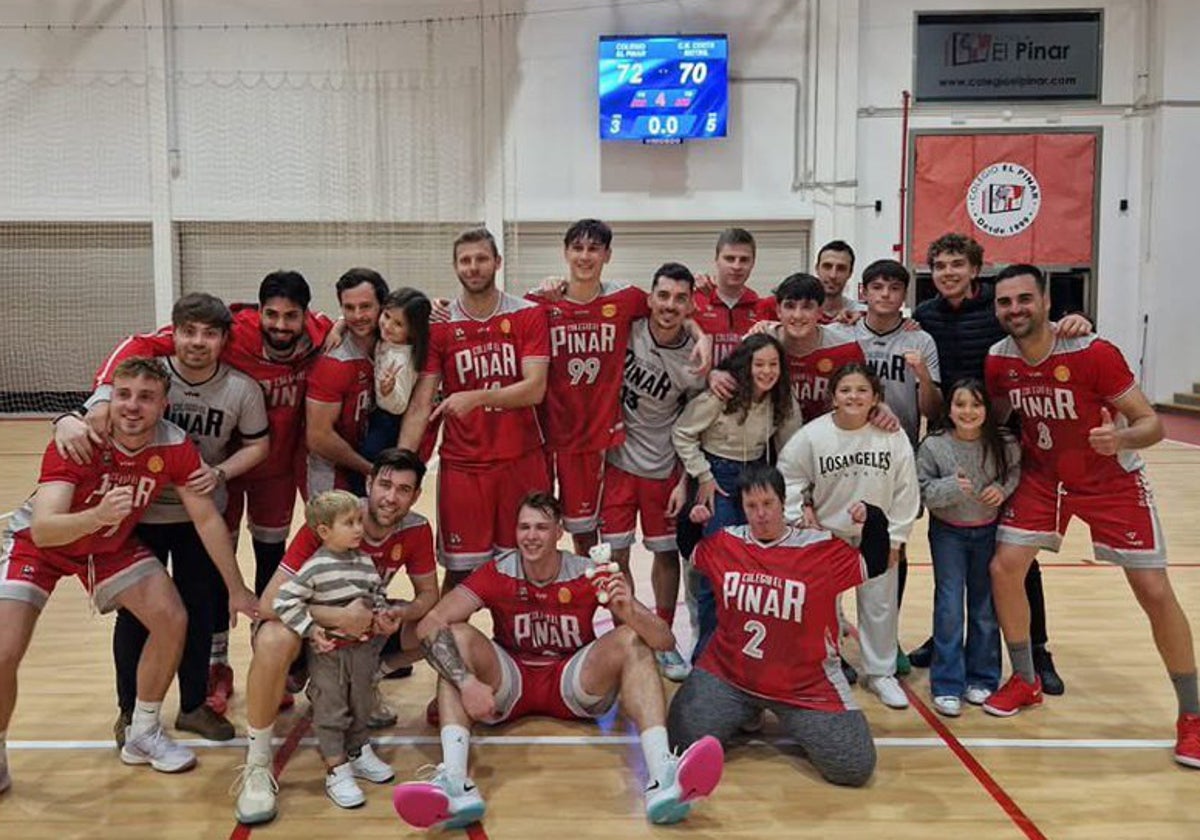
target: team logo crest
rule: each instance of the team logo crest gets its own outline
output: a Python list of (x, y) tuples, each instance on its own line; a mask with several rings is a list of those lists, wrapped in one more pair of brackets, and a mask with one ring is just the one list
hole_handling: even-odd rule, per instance
[(499, 323), (499, 328), (502, 333), (506, 335), (511, 332), (511, 323), (509, 319), (505, 318)]
[(1071, 375), (1068, 366), (1064, 365), (1058, 365), (1053, 371), (1053, 375), (1056, 380), (1061, 383), (1065, 383), (1069, 381)]
[(979, 171), (968, 189), (965, 202), (968, 215), (975, 227), (987, 234), (998, 237), (1007, 237), (1019, 234), (1032, 224), (1041, 208), (1041, 187), (1033, 173), (1022, 165), (1011, 162), (996, 162)]
[(828, 358), (822, 358), (817, 362), (816, 367), (819, 372), (827, 374), (833, 369), (833, 361)]
[(403, 557), (403, 546), (397, 545), (391, 549), (391, 558), (394, 563), (399, 563)]
[(163, 459), (157, 455), (152, 455), (147, 462), (147, 469), (152, 473), (161, 473), (165, 466)]
[(614, 304), (606, 304), (602, 306), (601, 311), (602, 316), (606, 318), (610, 318), (614, 317), (617, 311), (617, 306)]
[(557, 596), (559, 603), (565, 605), (570, 603), (572, 599), (572, 595), (570, 589), (566, 587), (560, 587), (558, 591)]
[(21, 576), (28, 580), (33, 580), (35, 575), (35, 568), (31, 565), (24, 565), (21, 570)]

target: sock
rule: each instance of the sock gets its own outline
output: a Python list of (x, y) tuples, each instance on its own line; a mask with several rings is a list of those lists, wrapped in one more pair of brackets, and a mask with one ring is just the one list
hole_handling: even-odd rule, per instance
[(1177, 696), (1180, 714), (1200, 715), (1200, 698), (1198, 698), (1198, 686), (1197, 673), (1195, 671), (1185, 674), (1171, 674), (1170, 677)]
[(674, 619), (675, 609), (674, 605), (667, 607), (655, 607), (655, 614), (666, 623), (668, 627), (672, 627)]
[(155, 729), (159, 724), (159, 719), (162, 702), (150, 702), (137, 699), (132, 713), (129, 736), (131, 740)]
[(221, 664), (228, 665), (228, 645), (229, 633), (227, 630), (220, 632), (213, 632), (212, 639), (210, 657), (210, 665)]
[(670, 751), (667, 732), (664, 726), (660, 725), (647, 728), (640, 733), (640, 740), (650, 782), (661, 781), (665, 772)]
[(1019, 674), (1025, 682), (1032, 684), (1036, 679), (1036, 674), (1033, 663), (1031, 646), (1029, 641), (1018, 643), (1008, 643), (1008, 649), (1014, 673)]
[(467, 774), (470, 740), (470, 733), (468, 729), (459, 725), (449, 724), (441, 727), (440, 736), (443, 753), (443, 763), (448, 774), (458, 778), (465, 778)]
[(247, 731), (248, 746), (247, 751), (247, 763), (262, 766), (269, 766), (272, 762), (273, 755), (272, 750), (273, 724), (259, 730), (249, 725)]

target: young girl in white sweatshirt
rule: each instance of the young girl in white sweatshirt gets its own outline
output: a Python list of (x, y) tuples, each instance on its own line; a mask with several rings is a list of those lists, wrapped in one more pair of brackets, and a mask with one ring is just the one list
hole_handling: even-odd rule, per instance
[(906, 542), (919, 509), (920, 497), (912, 447), (904, 431), (886, 432), (868, 423), (871, 415), (882, 399), (882, 387), (877, 377), (861, 364), (846, 364), (834, 374), (828, 386), (834, 410), (805, 425), (781, 451), (777, 464), (787, 483), (787, 520), (825, 529), (845, 538), (854, 528), (847, 511), (858, 500), (881, 508), (888, 516), (893, 565), (887, 572), (860, 586), (857, 593), (858, 627), (867, 687), (891, 708), (907, 708), (908, 700), (895, 677), (898, 623), (896, 560), (900, 549)]

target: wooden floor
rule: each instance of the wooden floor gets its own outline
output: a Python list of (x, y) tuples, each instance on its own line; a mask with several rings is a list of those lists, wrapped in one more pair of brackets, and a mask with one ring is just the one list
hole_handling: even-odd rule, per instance
[[(1142, 616), (1117, 569), (1092, 563), (1085, 531), (1075, 526), (1061, 555), (1046, 558), (1045, 577), (1052, 648), (1068, 689), (1066, 695), (1008, 721), (990, 718), (971, 706), (953, 722), (916, 707), (892, 712), (856, 688), (879, 745), (879, 765), (872, 783), (863, 790), (841, 790), (821, 782), (805, 763), (762, 741), (733, 748), (721, 787), (683, 826), (663, 830), (646, 825), (641, 807), (641, 760), (635, 734), (620, 716), (596, 726), (533, 720), (483, 732), (472, 754), (473, 775), (489, 802), (486, 820), (473, 838), (629, 838), (683, 836), (699, 838), (909, 837), (1200, 838), (1200, 771), (1185, 770), (1171, 761), (1176, 702)], [(0, 836), (7, 838), (308, 838), (417, 836), (394, 817), (389, 786), (370, 787), (365, 808), (342, 812), (325, 798), (318, 756), (311, 745), (302, 741), (285, 767), (277, 822), (251, 831), (236, 829), (228, 790), (245, 753), (241, 745), (200, 745), (200, 767), (176, 778), (120, 764), (110, 740), (115, 704), (109, 648), (111, 619), (90, 615), (81, 586), (63, 580), (43, 616), (21, 674), (21, 697), (7, 737), (14, 788), (0, 799)], [(1172, 579), (1195, 628), (1200, 625), (1200, 447), (1167, 442), (1147, 453), (1173, 562)], [(403, 779), (440, 757), (435, 733), (422, 719), (435, 679), (422, 664), (413, 678), (386, 684), (389, 697), (401, 715), (399, 726), (381, 733), (379, 750)], [(0, 422), (0, 513), (17, 507), (32, 487), (49, 425), (42, 421)], [(929, 629), (932, 579), (923, 522), (915, 536), (901, 632), (906, 647), (922, 641)], [(249, 654), (246, 627), (237, 628), (231, 649), (240, 690)], [(276, 733), (294, 744), (303, 727), (302, 710), (282, 717)], [(929, 704), (927, 674), (918, 670), (906, 681), (918, 705)], [(235, 693), (231, 717), (243, 727), (243, 698)], [(166, 720), (174, 719), (175, 690), (167, 698)], [(648, 591), (645, 554), (637, 576)], [(687, 633), (682, 609), (676, 630), (683, 640)], [(776, 734), (770, 723), (762, 738), (769, 742)]]

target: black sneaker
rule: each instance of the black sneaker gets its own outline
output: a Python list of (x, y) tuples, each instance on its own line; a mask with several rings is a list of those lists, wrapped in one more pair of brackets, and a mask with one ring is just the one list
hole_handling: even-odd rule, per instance
[(1060, 696), (1065, 693), (1065, 684), (1056, 670), (1051, 653), (1043, 645), (1037, 645), (1032, 647), (1032, 655), (1035, 671), (1041, 680), (1043, 693), (1047, 695)]
[(908, 653), (908, 660), (912, 667), (923, 668), (930, 668), (933, 656), (933, 639), (930, 637), (918, 647)]
[(397, 679), (402, 679), (410, 677), (413, 673), (413, 668), (412, 664), (407, 666), (403, 666), (387, 673), (383, 678), (388, 680)]
[(858, 674), (856, 670), (844, 657), (840, 657), (840, 662), (842, 671), (847, 681), (851, 685), (855, 685), (858, 680)]

